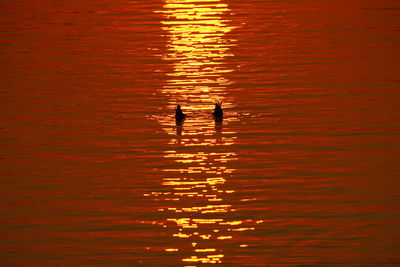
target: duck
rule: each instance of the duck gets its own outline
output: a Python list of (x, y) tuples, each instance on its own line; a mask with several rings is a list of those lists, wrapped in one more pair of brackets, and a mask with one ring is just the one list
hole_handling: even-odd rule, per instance
[(175, 109), (175, 119), (177, 122), (181, 122), (186, 118), (186, 114), (183, 113), (180, 105), (177, 105)]
[(215, 121), (222, 121), (223, 117), (222, 102), (219, 102), (215, 103), (215, 105), (214, 112), (212, 114), (214, 118)]

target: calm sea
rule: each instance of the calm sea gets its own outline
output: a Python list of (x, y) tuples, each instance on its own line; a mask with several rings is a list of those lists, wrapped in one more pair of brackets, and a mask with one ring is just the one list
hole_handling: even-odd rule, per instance
[[(0, 3), (0, 182), (0, 266), (199, 266), (211, 264), (227, 266), (375, 266), (400, 264), (400, 129), (399, 118), (400, 96), (400, 2), (392, 0), (315, 1), (311, 0), (262, 1), (258, 0), (134, 0), (28, 1), (17, 0)], [(224, 117), (222, 122), (215, 122), (211, 114), (216, 102), (222, 102)], [(187, 117), (183, 123), (175, 123), (174, 109), (179, 103)]]

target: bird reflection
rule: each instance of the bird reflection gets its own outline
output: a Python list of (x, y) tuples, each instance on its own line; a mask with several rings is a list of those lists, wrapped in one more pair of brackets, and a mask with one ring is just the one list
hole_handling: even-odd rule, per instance
[(183, 124), (181, 123), (176, 122), (176, 142), (177, 144), (181, 144), (182, 134), (183, 128)]
[(214, 129), (215, 129), (215, 133), (216, 143), (222, 143), (222, 130), (223, 124), (222, 120), (214, 120), (215, 124)]

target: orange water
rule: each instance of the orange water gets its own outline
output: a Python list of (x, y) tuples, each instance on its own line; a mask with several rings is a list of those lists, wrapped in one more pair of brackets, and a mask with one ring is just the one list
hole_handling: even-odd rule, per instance
[[(1, 148), (0, 227), (0, 264), (4, 266), (197, 266), (209, 264), (228, 266), (364, 265), (400, 264), (399, 163), (400, 36), (399, 5), (396, 1), (247, 1), (227, 0), (71, 1), (67, 2), (39, 0), (34, 2), (18, 1), (0, 5)], [(216, 101), (221, 101), (226, 115), (222, 123), (214, 122), (211, 113)], [(176, 125), (173, 108), (179, 103), (188, 117), (183, 123)]]

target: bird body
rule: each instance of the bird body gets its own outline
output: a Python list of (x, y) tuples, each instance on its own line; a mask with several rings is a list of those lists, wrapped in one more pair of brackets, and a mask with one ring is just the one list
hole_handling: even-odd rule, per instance
[[(212, 113), (213, 117), (216, 122), (222, 122), (223, 118), (222, 102), (216, 102), (215, 105), (214, 111)], [(185, 120), (186, 116), (183, 112), (180, 105), (177, 105), (175, 108), (175, 118), (176, 122), (180, 124), (181, 123)]]
[(177, 122), (181, 122), (182, 121), (186, 118), (186, 114), (184, 114), (182, 110), (180, 105), (177, 105), (175, 109), (175, 118)]
[(214, 118), (214, 120), (218, 121), (222, 121), (223, 117), (222, 102), (219, 102), (215, 103), (215, 105), (214, 112), (212, 113)]

